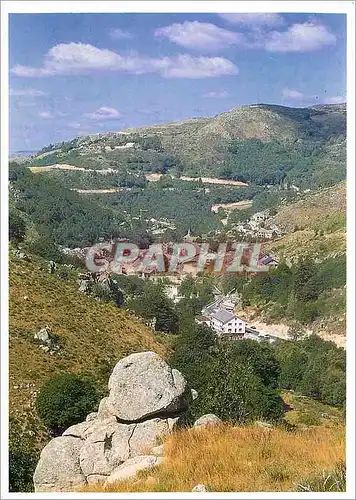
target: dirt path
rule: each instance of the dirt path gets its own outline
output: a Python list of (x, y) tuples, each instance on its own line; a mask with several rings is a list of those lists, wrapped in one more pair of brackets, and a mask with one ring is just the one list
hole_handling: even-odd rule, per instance
[(211, 207), (211, 211), (215, 213), (217, 213), (220, 207), (228, 211), (231, 211), (235, 209), (239, 209), (242, 210), (250, 208), (252, 205), (252, 200), (244, 200), (237, 202), (216, 204)]
[(113, 169), (92, 169), (74, 166), (75, 165), (65, 164), (53, 164), (55, 165), (43, 166), (34, 166), (28, 167), (33, 173), (37, 173), (48, 172), (54, 170), (80, 171), (83, 172), (94, 172), (99, 173), (104, 175), (110, 172), (111, 174), (113, 171)]
[[(239, 181), (229, 180), (214, 178), (204, 177), (198, 178), (194, 178), (185, 176), (181, 176), (178, 180), (181, 180), (191, 182), (198, 182), (200, 178), (203, 184), (211, 184), (226, 185), (237, 186), (241, 187), (248, 186), (248, 184)], [(152, 182), (156, 182), (160, 180), (163, 175), (154, 173), (152, 174), (148, 174), (145, 176), (147, 180)]]
[[(288, 339), (288, 334), (289, 326), (285, 324), (281, 323), (277, 324), (267, 324), (257, 319), (253, 319), (251, 315), (245, 311), (240, 311), (236, 313), (240, 318), (255, 326), (258, 331), (271, 334), (276, 336), (282, 339)], [(335, 334), (322, 330), (314, 333), (320, 336), (323, 340), (330, 341), (334, 342), (337, 346), (346, 349), (346, 336)], [(305, 329), (306, 333), (309, 335), (313, 333), (311, 329)]]
[[(112, 169), (89, 169), (68, 164), (53, 164), (55, 165), (41, 166), (32, 166), (28, 168), (34, 173), (48, 172), (52, 170), (65, 170), (74, 171), (95, 172), (105, 174), (112, 171)], [(248, 184), (239, 181), (220, 179), (214, 178), (202, 177), (201, 180), (204, 184), (211, 184), (224, 185), (237, 186), (241, 187), (248, 186)], [(162, 176), (162, 174), (151, 173), (153, 174), (146, 174), (145, 176), (147, 180), (151, 182), (155, 182), (159, 181)], [(185, 176), (181, 176), (180, 180), (192, 182), (198, 182), (200, 178), (194, 178)]]
[(131, 188), (127, 187), (121, 187), (117, 188), (97, 189), (80, 189), (74, 188), (70, 190), (75, 191), (81, 194), (107, 194), (114, 193), (131, 190)]
[(43, 166), (33, 166), (28, 168), (34, 173), (36, 173), (47, 172), (53, 170), (61, 170), (82, 171), (94, 171), (90, 169), (85, 169), (85, 168), (67, 164), (53, 164), (55, 165)]
[[(203, 183), (212, 184), (224, 185), (239, 186), (249, 186), (246, 183), (238, 181), (221, 179), (216, 178), (202, 177), (201, 180)], [(185, 176), (181, 176), (180, 179), (181, 180), (195, 182), (199, 181), (199, 178), (193, 178)]]

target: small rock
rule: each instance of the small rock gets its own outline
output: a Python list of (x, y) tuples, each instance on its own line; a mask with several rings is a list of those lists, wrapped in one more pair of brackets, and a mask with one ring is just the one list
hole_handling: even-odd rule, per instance
[(155, 447), (151, 449), (151, 454), (157, 456), (163, 456), (164, 452), (164, 448), (163, 444), (160, 445)]
[(207, 492), (209, 491), (204, 484), (199, 484), (195, 486), (194, 486), (191, 491), (194, 492)]
[(65, 272), (60, 272), (62, 273), (58, 273), (57, 276), (56, 274), (57, 278), (62, 279), (66, 279), (68, 278), (68, 274)]
[(29, 262), (30, 260), (29, 256), (23, 252), (17, 249), (15, 249), (14, 251), (13, 249), (13, 254), (18, 258), (25, 261)]
[(212, 426), (216, 426), (222, 423), (222, 421), (220, 418), (213, 414), (206, 414), (201, 417), (197, 420), (195, 421), (194, 426), (196, 428), (203, 428)]
[(49, 335), (50, 331), (51, 331), (49, 327), (46, 326), (38, 331), (34, 336), (34, 339), (36, 339), (44, 343), (48, 343), (50, 341), (50, 337)]
[(89, 476), (86, 478), (88, 484), (99, 484), (104, 483), (107, 478), (107, 476), (105, 475), (98, 474), (94, 474)]
[(78, 291), (86, 294), (90, 292), (90, 286), (89, 282), (85, 280), (81, 280), (80, 283), (80, 285)]
[(198, 393), (195, 389), (191, 389), (191, 392), (193, 401), (197, 399), (198, 397)]
[(163, 462), (163, 458), (150, 455), (140, 456), (127, 460), (113, 471), (107, 479), (105, 483), (105, 486), (109, 485), (116, 482), (124, 480), (131, 480), (135, 478), (137, 472), (144, 470), (150, 469), (159, 465)]
[(256, 421), (255, 424), (257, 427), (264, 428), (273, 428), (273, 425), (270, 423), (263, 421)]
[(48, 272), (49, 274), (53, 274), (55, 270), (56, 266), (55, 262), (51, 260), (50, 262), (49, 260), (48, 268)]

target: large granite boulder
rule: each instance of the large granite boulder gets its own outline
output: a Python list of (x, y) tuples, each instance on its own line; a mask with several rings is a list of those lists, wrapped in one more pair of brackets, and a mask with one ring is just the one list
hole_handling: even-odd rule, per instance
[(72, 491), (76, 487), (84, 486), (86, 483), (86, 479), (81, 468), (79, 460), (79, 455), (84, 442), (81, 439), (70, 436), (64, 436), (52, 439), (42, 451), (33, 479), (36, 492), (51, 492)]
[(129, 468), (138, 469), (144, 464), (158, 463), (156, 455), (147, 462), (136, 457), (146, 456), (161, 441), (162, 437), (170, 433), (175, 427), (183, 411), (187, 409), (188, 402), (192, 399), (191, 391), (186, 389), (186, 381), (180, 372), (173, 370), (156, 353), (146, 352), (131, 355), (120, 361), (115, 367), (109, 381), (109, 395), (101, 400), (97, 413), (90, 413), (85, 421), (69, 427), (61, 436), (51, 440), (43, 450), (34, 475), (35, 492), (52, 491), (72, 491), (87, 484), (106, 481), (114, 471), (118, 471), (114, 477), (125, 475), (121, 465), (133, 459), (138, 459), (127, 464)]
[(110, 393), (107, 402), (107, 406), (112, 414), (122, 421), (134, 422), (157, 415), (172, 414), (185, 410), (192, 397), (191, 393), (187, 390), (186, 381), (180, 372), (169, 367), (167, 363), (154, 352), (143, 352), (133, 354), (119, 361), (111, 374), (108, 385)]

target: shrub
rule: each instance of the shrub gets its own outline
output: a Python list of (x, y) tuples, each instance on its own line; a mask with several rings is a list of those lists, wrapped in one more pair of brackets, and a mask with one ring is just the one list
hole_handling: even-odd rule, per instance
[(38, 413), (44, 424), (51, 430), (56, 433), (63, 431), (66, 428), (83, 420), (88, 413), (92, 411), (98, 399), (98, 395), (94, 387), (88, 382), (73, 374), (61, 374), (55, 376), (46, 382), (42, 387), (36, 399), (36, 408)]
[(247, 340), (240, 342), (227, 343), (217, 341), (214, 333), (208, 328), (188, 323), (184, 325), (185, 331), (180, 334), (175, 345), (175, 350), (171, 357), (170, 363), (181, 371), (186, 377), (190, 386), (198, 391), (199, 397), (190, 407), (187, 414), (188, 424), (203, 414), (213, 413), (225, 421), (243, 423), (261, 418), (267, 420), (278, 421), (282, 418), (284, 411), (283, 402), (276, 389), (279, 375), (279, 366), (270, 346)]
[(25, 222), (20, 215), (13, 210), (10, 210), (9, 215), (9, 240), (17, 243), (23, 241), (26, 231), (26, 226)]
[(45, 230), (39, 229), (39, 235), (34, 241), (30, 242), (27, 246), (29, 251), (34, 254), (49, 260), (52, 260), (56, 262), (61, 262), (62, 258), (62, 254), (59, 248), (50, 235)]
[(281, 368), (279, 379), (279, 384), (281, 388), (288, 389), (292, 389), (330, 405), (341, 407), (345, 404), (346, 396), (346, 356), (345, 352), (342, 348), (338, 348), (334, 343), (326, 341), (315, 335), (312, 335), (302, 340), (296, 341), (280, 341), (275, 347), (275, 353)]
[(29, 437), (23, 435), (24, 433), (19, 424), (14, 418), (10, 417), (9, 426), (9, 492), (29, 492), (33, 491), (32, 477), (38, 460), (38, 453), (34, 446), (34, 444)]

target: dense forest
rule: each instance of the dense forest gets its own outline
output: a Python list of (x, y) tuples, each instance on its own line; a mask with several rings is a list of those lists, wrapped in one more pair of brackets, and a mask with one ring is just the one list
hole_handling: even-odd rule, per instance
[(101, 237), (106, 238), (120, 236), (120, 223), (123, 219), (118, 212), (112, 209), (103, 207), (89, 199), (85, 199), (75, 192), (66, 188), (57, 180), (33, 174), (25, 167), (10, 163), (9, 178), (11, 184), (12, 204), (31, 221), (37, 232), (47, 234), (55, 244), (72, 247), (93, 245)]
[(276, 142), (265, 143), (256, 139), (231, 141), (228, 157), (220, 168), (218, 173), (220, 177), (242, 181), (259, 185), (294, 184), (302, 188), (311, 188), (326, 187), (334, 184), (346, 178), (346, 169), (345, 152), (335, 159), (326, 157), (325, 147), (332, 144), (334, 140), (330, 139), (325, 143), (307, 140), (300, 142), (287, 144)]

